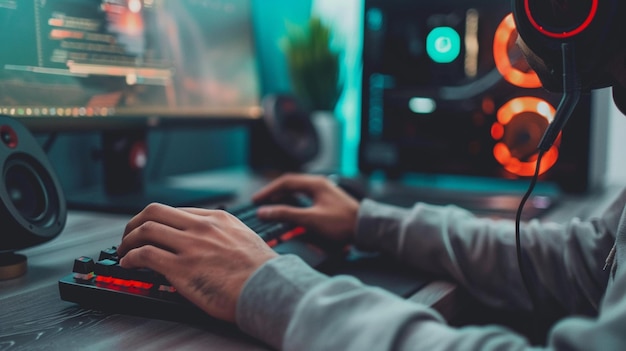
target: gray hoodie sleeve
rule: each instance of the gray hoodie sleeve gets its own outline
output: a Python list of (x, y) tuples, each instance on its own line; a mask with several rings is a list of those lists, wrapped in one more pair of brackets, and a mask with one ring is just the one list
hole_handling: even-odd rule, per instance
[[(356, 242), (361, 248), (382, 250), (393, 255), (406, 264), (450, 279), (460, 284), (482, 301), (495, 307), (530, 308), (530, 301), (523, 285), (516, 258), (514, 221), (498, 220), (477, 217), (465, 210), (453, 206), (441, 207), (419, 203), (410, 209), (402, 209), (365, 200), (360, 210)], [(521, 244), (526, 269), (532, 278), (535, 295), (546, 301), (559, 301), (561, 309), (573, 313), (595, 313), (608, 281), (608, 271), (603, 270), (605, 260), (613, 245), (619, 220), (626, 196), (622, 194), (601, 217), (586, 222), (575, 218), (566, 223), (543, 223), (536, 219), (521, 225)]]
[(240, 297), (237, 308), (237, 323), (243, 331), (277, 349), (306, 351), (304, 350), (436, 350), (520, 350), (528, 346), (524, 338), (497, 326), (457, 329), (448, 327), (437, 312), (425, 306), (404, 300), (379, 288), (367, 287), (354, 278), (343, 276), (329, 278), (314, 271), (296, 256), (286, 255), (270, 260), (249, 279)]
[[(433, 309), (397, 297), (381, 289), (365, 286), (351, 277), (328, 277), (316, 272), (295, 256), (285, 255), (266, 262), (246, 283), (239, 299), (237, 309), (237, 323), (242, 330), (279, 350), (518, 350), (531, 348), (526, 339), (507, 329), (495, 326), (450, 328)], [(497, 306), (526, 307), (529, 301), (522, 290), (516, 263), (511, 254), (514, 241), (510, 222), (480, 219), (461, 209), (418, 204), (411, 209), (402, 209), (364, 201), (360, 209), (357, 242), (361, 248), (380, 249), (392, 253), (407, 264), (455, 279), (485, 301)], [(537, 221), (524, 225), (522, 242), (530, 260), (529, 271), (541, 283), (538, 289), (541, 296), (548, 294), (564, 299), (564, 304), (572, 311), (611, 311), (600, 316), (569, 318), (559, 323), (550, 334), (549, 349), (605, 349), (612, 342), (620, 342), (626, 310), (626, 300), (620, 298), (624, 290), (611, 292), (600, 307), (600, 299), (606, 287), (607, 276), (601, 271), (606, 255), (612, 246), (623, 203), (621, 196), (621, 202), (610, 208), (602, 218), (588, 222), (574, 220), (567, 224), (544, 224)]]

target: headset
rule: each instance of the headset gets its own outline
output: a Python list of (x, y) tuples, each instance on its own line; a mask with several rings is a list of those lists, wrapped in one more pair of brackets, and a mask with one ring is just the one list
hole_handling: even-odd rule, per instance
[(553, 122), (546, 131), (539, 145), (539, 149), (543, 151), (548, 150), (566, 123), (575, 108), (581, 94), (594, 89), (612, 85), (613, 81), (604, 68), (614, 53), (623, 46), (615, 44), (624, 33), (626, 17), (620, 19), (621, 15), (626, 14), (624, 1), (616, 0), (512, 0), (512, 10), (519, 35), (530, 49), (542, 59), (547, 69), (540, 76), (544, 87), (549, 90), (564, 93)]
[(575, 61), (574, 68), (580, 78), (582, 91), (587, 91), (608, 86), (613, 82), (604, 71), (603, 66), (616, 50), (621, 49), (621, 45), (614, 45), (624, 33), (626, 18), (622, 17), (626, 12), (626, 3), (622, 0), (512, 0), (512, 9), (518, 32), (528, 47), (545, 61), (550, 76), (541, 77), (545, 87), (549, 90), (561, 91), (560, 84), (563, 72), (563, 52), (562, 47), (564, 43), (574, 50), (573, 57)]
[(605, 69), (610, 59), (618, 50), (622, 50), (625, 45), (616, 45), (626, 32), (626, 0), (511, 0), (513, 14), (519, 35), (529, 49), (542, 60), (546, 68), (545, 72), (538, 72), (544, 87), (550, 91), (564, 93), (552, 123), (547, 128), (539, 144), (536, 171), (528, 190), (519, 206), (516, 219), (516, 243), (518, 264), (523, 280), (533, 305), (537, 308), (537, 298), (529, 287), (530, 279), (523, 268), (520, 241), (520, 220), (522, 210), (535, 185), (538, 175), (539, 165), (544, 152), (550, 148), (565, 125), (575, 108), (581, 95), (595, 89), (613, 85), (613, 80)]

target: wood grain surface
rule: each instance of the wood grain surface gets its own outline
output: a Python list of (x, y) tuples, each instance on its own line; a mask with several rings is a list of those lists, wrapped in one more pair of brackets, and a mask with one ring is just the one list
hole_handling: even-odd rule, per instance
[(268, 348), (239, 331), (235, 326), (207, 319), (206, 323), (190, 322), (111, 313), (83, 308), (75, 304), (60, 299), (57, 279), (71, 272), (74, 259), (82, 255), (97, 257), (100, 250), (118, 243), (129, 216), (76, 212), (70, 211), (66, 228), (59, 237), (46, 244), (22, 252), (28, 256), (28, 270), (26, 275), (16, 279), (0, 282), (0, 303), (2, 314), (0, 318), (0, 350), (173, 350), (260, 350)]

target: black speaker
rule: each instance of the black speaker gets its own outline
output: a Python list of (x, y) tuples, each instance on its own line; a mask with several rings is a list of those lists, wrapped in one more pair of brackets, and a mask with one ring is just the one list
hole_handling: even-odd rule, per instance
[(34, 137), (25, 126), (10, 117), (0, 116), (0, 162), (2, 181), (0, 188), (0, 221), (2, 225), (0, 232), (0, 280), (13, 278), (22, 275), (26, 270), (26, 258), (22, 255), (16, 255), (15, 251), (34, 246), (51, 240), (57, 236), (65, 226), (67, 214), (65, 198), (57, 178), (46, 155)]
[(252, 125), (250, 136), (250, 164), (253, 169), (264, 171), (296, 171), (301, 170), (302, 166), (313, 159), (319, 153), (319, 137), (311, 120), (310, 113), (297, 98), (287, 94), (269, 95), (264, 98), (262, 104), (264, 112), (263, 117)]

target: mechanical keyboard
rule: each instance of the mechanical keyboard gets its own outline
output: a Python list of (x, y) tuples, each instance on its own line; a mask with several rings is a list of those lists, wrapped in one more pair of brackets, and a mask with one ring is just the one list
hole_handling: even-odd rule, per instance
[[(72, 273), (58, 280), (61, 300), (77, 303), (85, 307), (104, 310), (161, 317), (184, 317), (186, 321), (193, 317), (207, 318), (204, 313), (177, 293), (175, 288), (161, 275), (149, 269), (124, 269), (119, 264), (116, 247), (109, 247), (102, 250), (97, 258), (84, 256), (76, 258), (73, 265)], [(261, 221), (256, 216), (257, 204), (246, 204), (225, 210), (236, 216), (253, 230), (279, 254), (293, 253), (297, 255), (314, 268), (320, 268), (331, 262), (333, 257), (342, 254), (336, 248), (324, 247), (324, 243), (309, 235), (305, 229), (288, 223)], [(309, 206), (310, 204), (306, 198), (295, 197), (284, 201), (296, 206)]]

